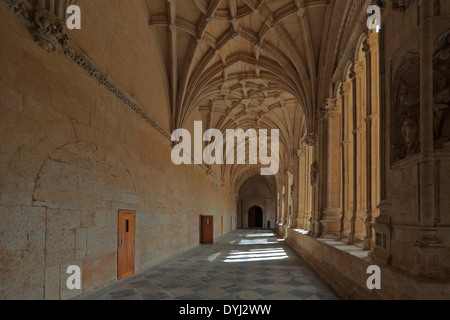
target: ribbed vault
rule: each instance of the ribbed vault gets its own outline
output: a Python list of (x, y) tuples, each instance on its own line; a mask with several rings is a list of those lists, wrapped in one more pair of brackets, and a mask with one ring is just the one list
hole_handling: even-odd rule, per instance
[[(170, 86), (172, 129), (191, 127), (193, 120), (203, 120), (204, 129), (213, 128), (219, 129), (225, 134), (226, 129), (268, 129), (280, 129), (280, 172), (287, 170), (293, 154), (298, 150), (303, 132), (313, 132), (315, 110), (317, 105), (317, 79), (321, 57), (324, 53), (322, 49), (324, 27), (330, 9), (329, 0), (276, 0), (146, 0), (150, 18), (150, 25), (158, 39), (161, 52), (161, 60), (165, 62)], [(237, 181), (243, 181), (250, 176), (259, 173), (259, 166), (242, 166), (235, 165), (221, 167), (221, 177), (234, 190), (238, 190)]]

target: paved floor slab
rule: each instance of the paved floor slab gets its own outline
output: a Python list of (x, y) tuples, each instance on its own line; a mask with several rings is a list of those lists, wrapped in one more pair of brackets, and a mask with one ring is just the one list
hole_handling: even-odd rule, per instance
[(339, 298), (294, 251), (271, 231), (265, 230), (237, 230), (220, 238), (215, 244), (200, 246), (168, 262), (161, 264), (150, 269), (122, 280), (114, 284), (82, 297), (85, 300), (309, 300), (313, 299), (326, 300), (334, 300)]

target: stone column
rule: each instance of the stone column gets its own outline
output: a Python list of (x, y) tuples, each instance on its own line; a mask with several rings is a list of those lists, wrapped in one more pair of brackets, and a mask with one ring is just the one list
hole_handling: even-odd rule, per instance
[(289, 171), (286, 171), (285, 176), (285, 213), (283, 223), (287, 228), (289, 223), (290, 209), (290, 193), (291, 195), (290, 186)]
[(350, 202), (351, 188), (350, 190), (351, 164), (350, 160), (351, 150), (351, 140), (350, 115), (348, 110), (349, 100), (349, 95), (351, 88), (351, 82), (345, 82), (342, 86), (340, 93), (342, 97), (342, 130), (341, 132), (342, 140), (341, 144), (342, 148), (342, 159), (341, 157), (342, 175), (342, 208), (339, 238), (342, 239), (349, 235), (350, 229), (350, 218), (351, 220)]
[(364, 249), (368, 250), (372, 248), (374, 244), (374, 236), (371, 225), (372, 219), (372, 163), (373, 159), (372, 148), (372, 65), (371, 46), (369, 43), (368, 39), (366, 39), (363, 46), (363, 51), (365, 52), (366, 64), (366, 116), (365, 120), (366, 124), (366, 192), (366, 209), (365, 228)]
[(280, 181), (281, 188), (280, 193), (280, 218), (279, 225), (284, 226), (285, 224), (285, 208), (286, 204), (285, 199), (285, 175), (283, 175), (283, 179), (284, 180)]
[(440, 245), (440, 241), (436, 238), (437, 230), (435, 227), (435, 169), (433, 157), (434, 149), (433, 112), (433, 73), (433, 54), (434, 50), (433, 35), (433, 31), (434, 1), (422, 0), (420, 2), (420, 113), (420, 148), (421, 156), (419, 164), (420, 206), (420, 223), (422, 237), (416, 241), (415, 250), (415, 259), (416, 263), (412, 268), (412, 273), (416, 275), (423, 275), (435, 278), (445, 278), (445, 273), (442, 267), (445, 256), (444, 247)]
[(337, 99), (328, 99), (323, 109), (323, 117), (322, 122), (323, 128), (322, 132), (323, 138), (320, 143), (323, 144), (321, 161), (324, 162), (319, 172), (323, 173), (321, 198), (323, 198), (321, 205), (321, 213), (322, 211), (321, 221), (323, 233), (322, 236), (325, 234), (339, 235), (341, 224), (341, 208), (340, 201), (341, 187), (340, 180), (341, 158), (339, 157), (340, 151), (341, 133), (340, 112), (337, 107)]
[(304, 145), (298, 152), (298, 167), (299, 167), (297, 179), (298, 189), (299, 193), (298, 206), (297, 227), (306, 230), (305, 217), (306, 219), (306, 207), (307, 181), (306, 176), (307, 178), (306, 161), (306, 148)]
[(286, 173), (287, 177), (286, 190), (287, 205), (287, 209), (286, 224), (287, 228), (292, 228), (293, 212), (293, 176), (291, 172), (293, 169), (291, 163), (291, 165), (288, 172)]
[(320, 217), (319, 216), (319, 197), (318, 193), (319, 189), (319, 176), (320, 174), (319, 169), (318, 158), (316, 154), (317, 152), (316, 148), (318, 139), (318, 135), (315, 133), (311, 133), (304, 138), (304, 142), (309, 146), (310, 155), (312, 155), (310, 165), (308, 169), (309, 173), (310, 194), (311, 208), (310, 227), (313, 235), (318, 237), (321, 233)]
[(308, 146), (307, 145), (306, 149), (305, 174), (306, 172), (305, 179), (305, 218), (304, 222), (305, 226), (305, 230), (308, 230), (312, 234), (312, 216), (313, 204), (312, 206), (313, 198), (313, 188), (311, 184), (311, 172), (310, 172), (312, 160), (312, 156), (313, 148)]
[(420, 33), (420, 106), (420, 143), (421, 149), (420, 172), (420, 224), (425, 229), (434, 227), (434, 172), (433, 155), (434, 147), (433, 124), (433, 46), (433, 1), (421, 0), (420, 3), (421, 20)]
[(277, 192), (276, 209), (276, 217), (275, 226), (276, 226), (281, 223), (281, 193), (282, 191), (280, 187), (277, 187)]
[(291, 219), (289, 223), (289, 226), (294, 229), (298, 227), (299, 207), (299, 196), (300, 190), (299, 179), (300, 181), (299, 174), (300, 170), (299, 169), (299, 155), (298, 150), (292, 157), (292, 161), (293, 179), (292, 202), (292, 214)]
[(352, 202), (352, 207), (350, 223), (350, 231), (348, 239), (348, 244), (354, 244), (355, 240), (356, 231), (356, 224), (358, 205), (358, 190), (357, 186), (356, 179), (358, 172), (357, 164), (358, 162), (358, 144), (357, 146), (358, 138), (357, 116), (356, 112), (357, 104), (357, 96), (356, 75), (354, 69), (355, 65), (353, 65), (349, 76), (351, 80), (352, 96), (351, 114), (352, 122), (352, 161), (351, 166), (353, 180), (352, 183), (352, 193), (353, 197), (350, 201)]

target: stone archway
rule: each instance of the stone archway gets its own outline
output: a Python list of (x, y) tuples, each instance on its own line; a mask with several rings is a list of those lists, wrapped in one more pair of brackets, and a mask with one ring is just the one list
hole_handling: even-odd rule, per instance
[(258, 206), (254, 206), (248, 209), (248, 227), (251, 228), (263, 228), (263, 209)]
[(66, 267), (70, 265), (80, 266), (82, 273), (83, 293), (116, 280), (118, 213), (119, 209), (137, 210), (139, 202), (134, 182), (127, 167), (116, 156), (94, 143), (81, 141), (65, 145), (52, 153), (43, 164), (36, 180), (33, 195), (33, 207), (44, 208), (46, 214), (45, 235), (44, 244), (45, 248), (46, 298), (53, 299), (69, 299), (81, 293), (69, 290), (61, 279)]

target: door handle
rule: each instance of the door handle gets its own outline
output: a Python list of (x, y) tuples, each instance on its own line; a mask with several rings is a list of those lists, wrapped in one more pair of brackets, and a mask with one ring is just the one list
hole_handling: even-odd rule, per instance
[(119, 241), (119, 246), (122, 246), (123, 240), (121, 237)]

